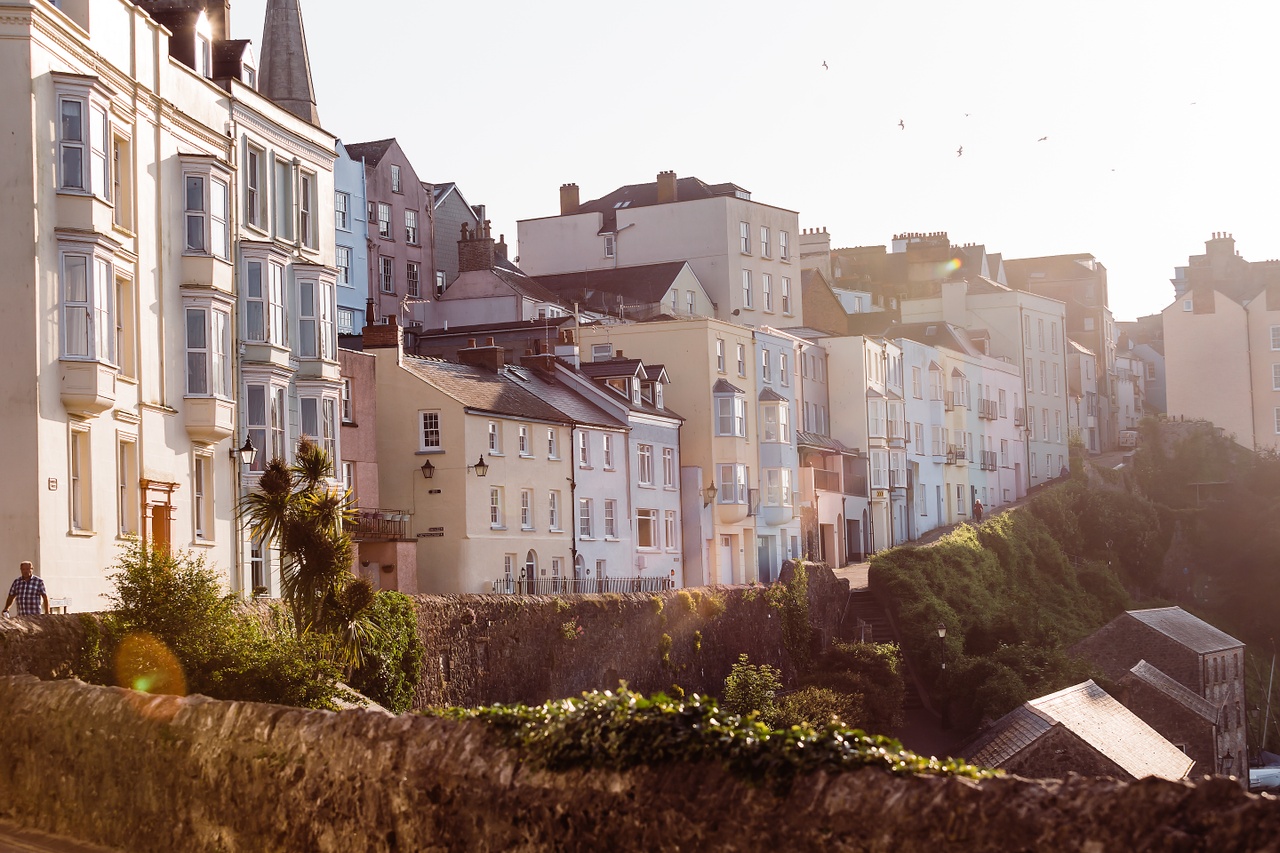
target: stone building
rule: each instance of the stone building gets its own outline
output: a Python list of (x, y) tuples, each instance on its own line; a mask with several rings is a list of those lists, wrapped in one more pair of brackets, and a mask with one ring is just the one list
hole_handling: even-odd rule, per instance
[[(1120, 702), (1196, 762), (1198, 768), (1206, 769), (1217, 766), (1216, 737), (1219, 710), (1207, 700), (1191, 691), (1144, 660), (1136, 664), (1117, 681), (1117, 697)], [(1243, 761), (1239, 767), (1229, 768), (1223, 766), (1221, 770), (1243, 772)]]
[(1127, 780), (1155, 777), (1176, 780), (1188, 777), (1194, 761), (1090, 680), (1050, 695), (1023, 703), (958, 751), (972, 763), (1032, 778), (1061, 778), (1070, 773), (1092, 776), (1111, 776)]
[(1097, 665), (1109, 679), (1119, 682), (1142, 660), (1213, 706), (1216, 729), (1216, 744), (1212, 765), (1200, 767), (1205, 772), (1225, 773), (1229, 760), (1237, 767), (1241, 766), (1239, 756), (1247, 755), (1244, 710), (1244, 644), (1177, 606), (1125, 612), (1070, 648), (1070, 652)]

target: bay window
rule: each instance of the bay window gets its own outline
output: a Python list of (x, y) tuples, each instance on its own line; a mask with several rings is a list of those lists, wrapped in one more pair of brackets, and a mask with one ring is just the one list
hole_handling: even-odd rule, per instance
[(91, 194), (108, 202), (113, 198), (111, 164), (112, 138), (105, 93), (92, 82), (86, 84), (83, 78), (70, 79), (54, 73), (59, 90), (57, 112), (57, 142), (58, 190)]
[(110, 258), (94, 251), (92, 245), (63, 250), (60, 260), (62, 323), (61, 358), (115, 363), (116, 325), (115, 315), (113, 266)]
[(189, 254), (205, 254), (225, 260), (230, 259), (229, 200), (229, 177), (218, 171), (213, 171), (212, 164), (197, 162), (184, 165), (184, 251)]
[(719, 479), (720, 483), (717, 493), (718, 502), (722, 504), (746, 504), (748, 500), (748, 467), (744, 464), (724, 464), (719, 466)]
[(302, 436), (310, 439), (318, 445), (328, 454), (331, 465), (336, 464), (337, 459), (336, 442), (336, 401), (330, 397), (312, 397), (302, 396), (300, 400), (301, 432)]
[(326, 280), (314, 281), (299, 281), (299, 355), (303, 358), (321, 358), (329, 360), (336, 360), (336, 332), (333, 315), (334, 291), (332, 283)]
[(731, 396), (725, 395), (715, 397), (716, 407), (716, 415), (717, 435), (746, 437), (746, 401), (744, 397), (735, 395)]
[(282, 264), (264, 259), (249, 258), (246, 262), (246, 272), (245, 339), (252, 342), (264, 342), (282, 346), (288, 346), (284, 307), (284, 268)]
[(304, 247), (315, 249), (319, 247), (318, 234), (314, 214), (317, 207), (317, 175), (301, 170), (299, 176), (299, 225), (298, 229), (299, 241)]
[(206, 396), (231, 397), (230, 347), (231, 343), (229, 310), (210, 303), (197, 303), (188, 301), (185, 311), (186, 319), (186, 396)]

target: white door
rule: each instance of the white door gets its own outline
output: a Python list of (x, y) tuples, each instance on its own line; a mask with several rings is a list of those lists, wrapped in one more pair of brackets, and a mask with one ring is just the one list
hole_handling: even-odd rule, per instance
[(732, 536), (723, 534), (720, 538), (719, 558), (717, 575), (719, 584), (731, 584), (733, 575), (733, 551)]

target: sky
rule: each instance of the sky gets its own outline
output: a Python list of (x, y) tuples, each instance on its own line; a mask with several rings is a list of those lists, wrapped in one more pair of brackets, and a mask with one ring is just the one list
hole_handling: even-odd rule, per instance
[[(401, 0), (301, 0), (322, 126), (348, 143), (396, 136), (423, 181), (455, 181), (470, 204), (485, 204), (494, 229), (515, 248), (516, 220), (558, 214), (560, 184), (577, 182), (584, 202), (626, 184), (651, 182), (660, 170), (743, 186), (759, 202), (798, 211), (801, 228), (827, 228), (834, 247), (889, 244), (896, 232), (947, 231), (953, 243), (982, 243), (1007, 258), (1090, 252), (1107, 267), (1111, 310), (1121, 320), (1159, 311), (1172, 301), (1172, 270), (1200, 252), (1213, 232), (1230, 232), (1247, 261), (1280, 258), (1275, 194), (1280, 178), (1275, 138), (1280, 116), (1272, 100), (1280, 3), (1258, 2), (956, 2), (868, 0), (594, 2), (579, 0), (406, 3)], [(232, 0), (232, 35), (260, 43), (265, 0)]]

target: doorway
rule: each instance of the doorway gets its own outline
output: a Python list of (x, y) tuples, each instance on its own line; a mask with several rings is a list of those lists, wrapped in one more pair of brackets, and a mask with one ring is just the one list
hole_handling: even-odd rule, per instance
[(717, 569), (717, 582), (723, 584), (731, 584), (733, 573), (733, 535), (720, 535)]

